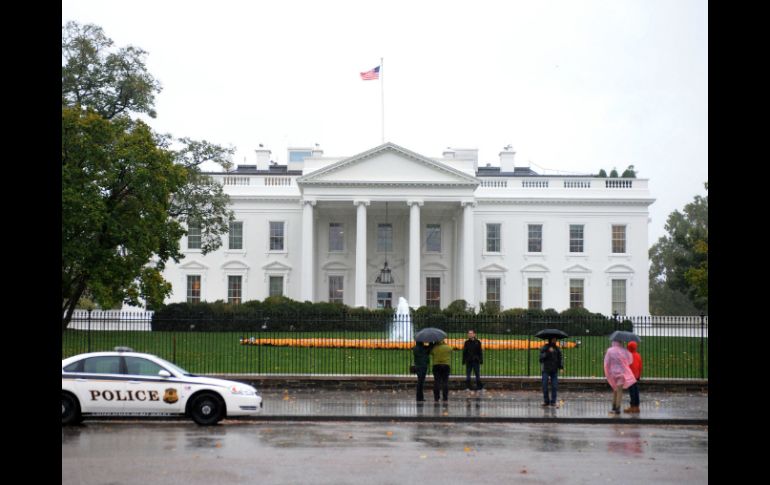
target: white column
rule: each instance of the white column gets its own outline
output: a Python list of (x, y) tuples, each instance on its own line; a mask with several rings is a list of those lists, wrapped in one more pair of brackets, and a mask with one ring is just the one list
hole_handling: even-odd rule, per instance
[(362, 200), (355, 200), (354, 203), (357, 207), (356, 246), (355, 290), (355, 301), (354, 306), (359, 307), (366, 307), (366, 294), (367, 282), (366, 278), (367, 272), (367, 242), (366, 238), (367, 230), (367, 207), (370, 202)]
[(317, 201), (305, 200), (303, 202), (302, 229), (302, 269), (301, 296), (302, 301), (314, 301), (314, 294), (313, 290), (314, 286), (314, 249), (313, 208)]
[(462, 299), (466, 300), (468, 305), (476, 307), (477, 305), (475, 288), (474, 283), (475, 256), (474, 243), (474, 210), (475, 202), (461, 202), (464, 208), (463, 213), (463, 254)]
[(406, 202), (410, 207), (409, 255), (409, 273), (408, 300), (410, 307), (415, 308), (419, 307), (421, 302), (420, 285), (420, 270), (421, 266), (420, 261), (420, 207), (424, 203), (421, 201), (416, 201), (410, 200)]

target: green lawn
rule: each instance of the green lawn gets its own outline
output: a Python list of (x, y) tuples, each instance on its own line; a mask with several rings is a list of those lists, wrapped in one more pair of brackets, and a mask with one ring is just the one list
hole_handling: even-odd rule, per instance
[[(152, 353), (173, 362), (191, 372), (203, 374), (232, 373), (368, 374), (408, 374), (408, 368), (411, 363), (411, 351), (362, 349), (308, 348), (240, 345), (240, 337), (252, 335), (235, 332), (161, 332), (99, 331), (91, 332), (68, 330), (63, 334), (62, 358), (90, 351), (112, 350), (115, 346), (128, 346), (139, 352)], [(644, 361), (644, 377), (688, 378), (701, 378), (701, 340), (697, 338), (665, 337), (644, 337), (639, 349)], [(539, 376), (538, 350), (485, 350), (482, 374), (490, 376)], [(603, 357), (608, 344), (606, 337), (582, 337), (580, 347), (563, 350), (565, 365), (564, 377), (603, 377)], [(369, 338), (386, 339), (387, 335), (382, 332), (319, 333), (307, 332), (266, 332), (259, 335), (264, 338)], [(452, 375), (465, 374), (461, 362), (461, 351), (454, 351), (452, 358)], [(703, 377), (708, 378), (708, 338), (703, 343)], [(529, 338), (525, 336), (499, 335), (486, 338)], [(465, 338), (465, 334), (449, 334), (450, 338)]]

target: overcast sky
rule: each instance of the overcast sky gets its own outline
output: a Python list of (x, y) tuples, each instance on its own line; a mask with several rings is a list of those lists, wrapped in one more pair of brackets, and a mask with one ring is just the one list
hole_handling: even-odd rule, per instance
[(277, 163), (286, 163), (286, 147), (320, 145), (326, 156), (351, 156), (381, 144), (381, 81), (361, 81), (359, 74), (384, 62), (385, 139), (429, 157), (440, 157), (445, 147), (478, 148), (480, 165), (499, 165), (499, 153), (506, 144), (514, 145), (517, 166), (528, 166), (543, 174), (584, 174), (634, 165), (639, 178), (650, 178), (650, 193), (657, 200), (650, 208), (650, 245), (665, 234), (664, 225), (668, 214), (706, 193), (703, 184), (708, 178), (708, 6), (706, 0), (508, 1), (295, 0), (239, 1), (144, 0), (116, 1), (62, 0), (62, 22), (97, 23), (118, 46), (133, 45), (148, 51), (147, 68), (164, 86), (156, 101), (158, 117), (149, 123), (158, 131), (237, 147), (233, 162), (255, 164), (254, 149), (264, 143)]

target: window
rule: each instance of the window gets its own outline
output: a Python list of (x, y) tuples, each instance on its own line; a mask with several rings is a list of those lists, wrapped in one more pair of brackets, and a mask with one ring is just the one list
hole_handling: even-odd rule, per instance
[(241, 303), (242, 293), (242, 276), (238, 275), (229, 275), (228, 278), (228, 303), (239, 304)]
[(499, 310), (500, 308), (501, 280), (500, 278), (488, 278), (486, 281), (487, 288), (486, 289), (486, 304), (492, 306)]
[(427, 277), (426, 280), (426, 307), (440, 308), (440, 277)]
[(342, 304), (344, 299), (343, 280), (343, 276), (329, 276), (329, 303), (338, 303)]
[(157, 377), (160, 371), (165, 369), (161, 366), (147, 359), (135, 357), (125, 357), (125, 361), (127, 370), (127, 374), (133, 375), (152, 376)]
[(616, 312), (620, 315), (626, 315), (626, 280), (620, 279), (621, 280), (612, 279), (612, 313)]
[(108, 374), (120, 374), (120, 357), (116, 356), (103, 356), (101, 357), (93, 357), (85, 359), (83, 369), (83, 373)]
[(569, 249), (570, 253), (584, 253), (584, 225), (570, 225), (569, 228), (570, 232)]
[(533, 252), (537, 253), (542, 252), (542, 225), (530, 224), (528, 227), (528, 252)]
[(388, 308), (392, 308), (392, 292), (377, 292), (377, 308), (379, 309)]
[(378, 224), (377, 243), (377, 252), (392, 252), (392, 241), (393, 231), (392, 224), (388, 223), (383, 224)]
[(270, 224), (270, 243), (269, 241), (271, 251), (284, 251), (284, 222), (282, 221), (277, 222), (272, 220), (269, 224)]
[(528, 281), (528, 309), (542, 310), (542, 278), (529, 278)]
[(289, 162), (302, 162), (306, 158), (311, 157), (313, 151), (307, 150), (289, 150)]
[(201, 294), (201, 275), (187, 275), (187, 303), (199, 303)]
[(230, 250), (239, 250), (243, 249), (243, 222), (239, 221), (232, 221), (229, 226), (229, 246), (228, 246)]
[(581, 279), (570, 279), (570, 308), (584, 308), (584, 281)]
[(188, 228), (187, 241), (187, 249), (201, 249), (201, 228), (200, 224), (190, 224)]
[(329, 223), (329, 251), (344, 251), (344, 232), (342, 223)]
[(622, 225), (612, 225), (612, 253), (626, 253), (626, 226)]
[(501, 224), (497, 223), (492, 224), (486, 224), (486, 252), (501, 252)]
[(283, 276), (269, 276), (269, 296), (283, 296)]
[(428, 224), (426, 227), (426, 252), (441, 252), (441, 224)]

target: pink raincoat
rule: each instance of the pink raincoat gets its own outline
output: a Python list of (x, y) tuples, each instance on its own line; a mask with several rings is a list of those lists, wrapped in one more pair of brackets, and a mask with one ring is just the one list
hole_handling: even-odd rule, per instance
[(633, 358), (630, 352), (624, 348), (620, 342), (613, 341), (610, 348), (606, 352), (604, 360), (604, 372), (610, 386), (615, 390), (619, 384), (624, 390), (637, 382), (629, 366), (633, 363)]

